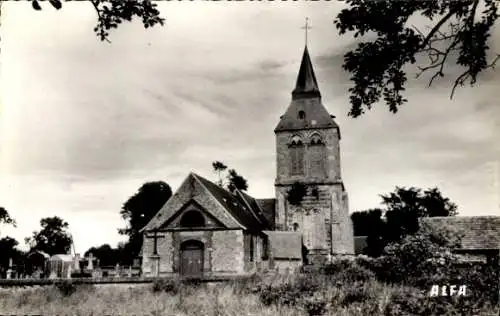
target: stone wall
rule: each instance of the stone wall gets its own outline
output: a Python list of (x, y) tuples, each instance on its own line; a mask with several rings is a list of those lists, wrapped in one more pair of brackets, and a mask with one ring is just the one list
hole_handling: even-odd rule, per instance
[[(309, 258), (309, 262), (323, 262), (322, 255), (326, 261), (328, 255), (340, 253), (354, 254), (354, 239), (352, 225), (348, 208), (347, 193), (343, 190), (343, 186), (340, 182), (339, 184), (333, 184), (313, 185), (308, 188), (308, 194), (303, 200), (300, 206), (291, 205), (285, 198), (290, 186), (280, 186), (276, 187), (277, 197), (277, 213), (276, 220), (278, 224), (277, 229), (291, 231), (298, 225), (298, 231), (302, 232), (304, 237), (304, 244), (308, 249), (310, 254)], [(312, 188), (316, 189), (318, 193), (317, 197), (312, 195)]]
[[(339, 131), (335, 128), (329, 129), (312, 130), (298, 131), (288, 131), (276, 133), (276, 157), (277, 169), (276, 182), (281, 184), (290, 183), (297, 181), (315, 182), (334, 181), (339, 181), (341, 178), (340, 159), (339, 136)], [(313, 154), (319, 154), (314, 151), (308, 151), (308, 145), (310, 138), (315, 134), (319, 134), (326, 146), (326, 162), (327, 176), (318, 177), (312, 174), (308, 168)], [(305, 145), (304, 167), (305, 175), (290, 175), (290, 156), (288, 148), (291, 138), (296, 135), (301, 137)]]
[(211, 264), (213, 273), (244, 273), (244, 239), (242, 230), (231, 230), (229, 231), (214, 231), (212, 237), (212, 251)]
[[(159, 265), (160, 265), (159, 271), (160, 275), (173, 272), (174, 249), (173, 238), (173, 232), (163, 232), (157, 235), (162, 237), (157, 239), (157, 250), (160, 257)], [(154, 240), (151, 238), (144, 238), (143, 247), (142, 272), (144, 276), (151, 276), (155, 273), (153, 265), (155, 263), (149, 258), (153, 255), (154, 249)]]
[[(328, 258), (331, 253), (354, 253), (354, 239), (346, 197), (341, 180), (340, 151), (340, 131), (336, 128), (325, 129), (294, 131), (284, 131), (276, 134), (277, 165), (276, 188), (276, 212), (275, 221), (277, 230), (294, 230), (295, 226), (304, 236), (304, 243), (310, 254), (310, 261), (318, 262)], [(305, 175), (292, 175), (290, 173), (290, 164), (289, 143), (293, 136), (301, 137), (305, 146)], [(322, 176), (314, 173), (308, 168), (310, 161), (318, 159), (317, 155), (325, 155), (325, 152), (318, 150), (309, 150), (309, 144), (311, 137), (318, 133), (325, 144), (326, 153), (326, 174)], [(289, 204), (286, 198), (293, 182), (300, 182), (308, 185), (308, 195), (304, 197), (300, 206), (294, 206)], [(311, 193), (314, 187), (317, 191), (317, 197)]]
[[(196, 240), (202, 242), (204, 246), (203, 260), (204, 264), (204, 274), (211, 275), (228, 275), (253, 271), (258, 268), (262, 269), (263, 265), (261, 262), (261, 245), (259, 246), (259, 238), (255, 236), (254, 262), (250, 263), (247, 256), (245, 259), (245, 251), (249, 253), (249, 247), (244, 248), (244, 238), (242, 230), (228, 230), (226, 231), (183, 231), (160, 233), (158, 235), (166, 237), (158, 239), (158, 253), (160, 257), (160, 276), (165, 276), (180, 273), (180, 251), (182, 243), (189, 240)], [(154, 270), (152, 266), (153, 262), (150, 258), (153, 252), (153, 240), (148, 238), (144, 242), (144, 253), (149, 255), (143, 256), (142, 269), (144, 276), (153, 276)]]
[[(263, 253), (263, 237), (256, 235), (245, 234), (244, 241), (245, 239), (244, 256), (244, 269), (246, 273), (251, 273), (268, 269), (268, 261), (262, 259)], [(250, 239), (253, 238), (254, 242), (254, 246), (253, 261), (250, 260)]]
[(164, 238), (160, 238), (157, 243), (158, 253), (160, 256), (159, 269), (160, 275), (164, 273), (169, 273), (173, 272), (173, 258), (174, 252), (173, 237), (171, 232), (167, 232), (160, 235), (164, 235)]
[(182, 243), (187, 241), (194, 240), (202, 242), (204, 246), (203, 259), (204, 264), (203, 269), (204, 273), (211, 271), (212, 242), (213, 231), (180, 231), (173, 234), (173, 242), (174, 246), (172, 250), (173, 256), (173, 272), (180, 273), (181, 267), (180, 268), (181, 263), (180, 261), (181, 247)]
[(273, 270), (281, 274), (293, 273), (297, 273), (299, 272), (302, 265), (302, 261), (298, 260), (283, 260), (275, 259), (273, 263)]

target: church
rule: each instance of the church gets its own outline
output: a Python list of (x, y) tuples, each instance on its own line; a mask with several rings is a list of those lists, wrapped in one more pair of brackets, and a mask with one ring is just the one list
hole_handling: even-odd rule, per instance
[(162, 276), (225, 276), (250, 274), (260, 271), (294, 272), (304, 265), (320, 265), (331, 261), (336, 255), (354, 255), (354, 240), (352, 223), (349, 215), (348, 196), (341, 177), (340, 150), (340, 129), (323, 104), (310, 56), (306, 44), (291, 101), (274, 130), (276, 142), (276, 163), (275, 198), (257, 199), (237, 189), (232, 192), (194, 173), (189, 174), (174, 194), (142, 230), (144, 238), (141, 254), (143, 275), (147, 277)]

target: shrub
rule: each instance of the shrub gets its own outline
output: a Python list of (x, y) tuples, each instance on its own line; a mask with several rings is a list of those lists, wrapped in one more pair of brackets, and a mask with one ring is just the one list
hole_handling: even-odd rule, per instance
[(54, 284), (56, 285), (55, 286), (60, 293), (64, 296), (70, 296), (74, 293), (75, 293), (77, 289), (75, 285), (71, 281), (67, 280), (64, 281), (59, 283)]
[(425, 291), (420, 291), (413, 289), (415, 290), (407, 290), (394, 294), (385, 308), (384, 315), (391, 316), (408, 316), (427, 315), (431, 316), (444, 315), (485, 315), (485, 305), (478, 302), (473, 299), (466, 297), (455, 296), (441, 297), (429, 297)]
[(341, 301), (341, 306), (346, 306), (350, 305), (354, 303), (362, 303), (368, 300), (373, 298), (370, 292), (366, 287), (359, 284), (347, 288)]
[(275, 305), (296, 306), (299, 300), (302, 296), (300, 292), (292, 284), (288, 283), (277, 285), (268, 285), (264, 287), (259, 294), (259, 298), (262, 303), (267, 306), (274, 304)]
[(321, 276), (307, 275), (308, 276), (298, 275), (294, 279), (274, 284), (264, 285), (259, 294), (260, 301), (265, 305), (269, 305), (273, 304), (277, 305), (294, 306), (300, 305), (305, 301), (300, 301), (312, 297), (323, 289), (326, 284)]
[(326, 300), (324, 296), (311, 296), (313, 297), (308, 297), (304, 298), (301, 300), (301, 304), (309, 316), (318, 316), (323, 315), (326, 313), (327, 309), (327, 304)]
[(152, 290), (154, 293), (161, 292), (169, 293), (174, 295), (178, 293), (180, 288), (178, 280), (168, 279), (158, 279), (153, 281)]
[(257, 274), (254, 274), (248, 278), (238, 279), (232, 282), (233, 289), (235, 294), (248, 294), (252, 293), (255, 294), (260, 292), (263, 286), (263, 280), (262, 276)]
[(366, 282), (374, 280), (376, 277), (375, 273), (367, 268), (360, 265), (356, 262), (356, 259), (340, 259), (333, 262), (325, 266), (322, 270), (323, 274), (330, 275), (337, 281), (353, 283), (354, 282)]
[(396, 242), (388, 244), (384, 249), (383, 255), (379, 257), (370, 259), (364, 257), (358, 258), (357, 262), (361, 265), (373, 271), (379, 280), (388, 283), (399, 283), (414, 284), (415, 279), (419, 278), (423, 275), (445, 275), (457, 262), (458, 257), (451, 252), (451, 248), (455, 247), (459, 244), (460, 236), (452, 230), (445, 228), (439, 228), (427, 226), (422, 226), (418, 232), (412, 235), (408, 235)]
[(353, 265), (353, 260), (345, 259), (347, 258), (341, 258), (343, 259), (339, 259), (332, 261), (333, 262), (327, 264), (323, 267), (321, 271), (323, 274), (330, 275), (334, 275), (340, 272), (345, 270)]

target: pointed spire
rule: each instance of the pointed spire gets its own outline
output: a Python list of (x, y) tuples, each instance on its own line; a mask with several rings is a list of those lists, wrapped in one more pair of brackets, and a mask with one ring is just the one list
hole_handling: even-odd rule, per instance
[(317, 82), (308, 50), (307, 45), (306, 44), (304, 51), (296, 83), (296, 86), (292, 93), (292, 99), (299, 99), (304, 98), (319, 97), (321, 96), (319, 90)]

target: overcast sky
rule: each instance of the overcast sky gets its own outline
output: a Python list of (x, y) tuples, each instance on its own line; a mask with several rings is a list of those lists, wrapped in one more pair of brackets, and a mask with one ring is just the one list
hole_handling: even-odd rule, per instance
[[(308, 3), (288, 3), (166, 2), (159, 6), (167, 20), (166, 27), (144, 30), (140, 23), (125, 24), (111, 34), (112, 44), (100, 42), (93, 32), (95, 13), (88, 3), (66, 3), (58, 13), (45, 2), (41, 12), (34, 11), (29, 2), (3, 3), (2, 17), (0, 139), (0, 202), (18, 222), (17, 229), (2, 227), (1, 236), (10, 235), (21, 241), (37, 228), (42, 217), (58, 215), (69, 223), (77, 251), (82, 253), (92, 246), (108, 243), (114, 246), (120, 239), (116, 229), (125, 225), (119, 216), (120, 206), (146, 181), (164, 180), (175, 190), (191, 170), (215, 181), (210, 162), (220, 159), (248, 179), (250, 194), (256, 197), (274, 197), (275, 145), (273, 130), (289, 104), (304, 45), (303, 23), (306, 16), (310, 18), (309, 48), (325, 104), (341, 127), (342, 173), (350, 196), (350, 212), (380, 206), (379, 194), (391, 192), (395, 186), (439, 187), (445, 196), (456, 202), (462, 215), (500, 215), (494, 168), (500, 157), (500, 113), (499, 100), (500, 72), (487, 74), (474, 89), (465, 88), (458, 91), (454, 100), (449, 101), (450, 85), (448, 76), (431, 88), (426, 88), (427, 80), (412, 80), (407, 92), (408, 102), (397, 115), (390, 114), (382, 103), (362, 118), (348, 118), (348, 75), (341, 70), (342, 55), (353, 46), (353, 39), (338, 36), (332, 22), (343, 4), (334, 2)], [(500, 33), (496, 31), (491, 47), (500, 52)], [(452, 69), (448, 74), (456, 75), (458, 70)]]

